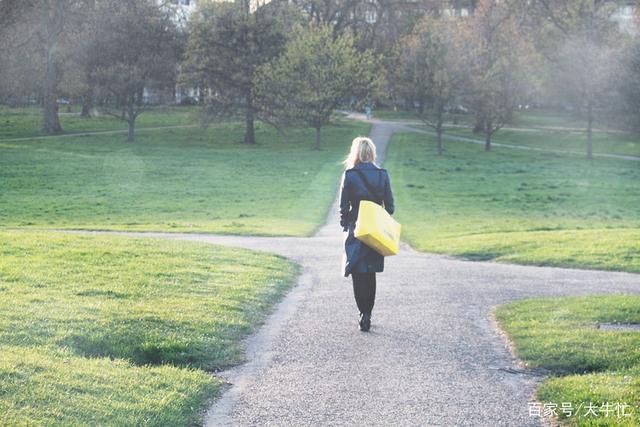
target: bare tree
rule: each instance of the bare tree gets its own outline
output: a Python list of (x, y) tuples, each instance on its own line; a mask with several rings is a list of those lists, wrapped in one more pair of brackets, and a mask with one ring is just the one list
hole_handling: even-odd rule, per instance
[(177, 68), (176, 43), (176, 30), (171, 11), (167, 7), (152, 0), (102, 0), (98, 5), (97, 34), (95, 48), (100, 55), (92, 74), (97, 86), (106, 102), (104, 106), (106, 113), (124, 120), (128, 123), (128, 140), (134, 140), (136, 118), (146, 110), (145, 92), (159, 92), (172, 88)]
[(554, 87), (560, 87), (565, 98), (572, 101), (579, 113), (583, 113), (587, 121), (586, 136), (586, 156), (591, 160), (593, 149), (593, 124), (596, 118), (596, 110), (607, 92), (606, 81), (607, 68), (610, 62), (613, 43), (611, 38), (616, 31), (614, 22), (610, 19), (620, 2), (616, 0), (538, 0), (531, 5), (531, 11), (538, 16), (538, 34), (535, 39), (539, 50), (544, 55), (551, 67), (551, 81)]
[(33, 23), (34, 9), (34, 2), (27, 0), (0, 0), (0, 102), (4, 103), (19, 104), (35, 92), (39, 92), (39, 86), (41, 79), (39, 62), (33, 53), (37, 48), (37, 31), (33, 29), (37, 26)]
[(627, 128), (636, 132), (640, 132), (640, 37), (637, 36), (627, 42), (624, 47), (618, 54), (618, 61), (616, 61), (618, 67), (613, 84), (616, 90), (617, 98), (618, 101), (612, 110), (617, 114), (616, 120), (624, 124)]
[(492, 136), (510, 120), (521, 95), (528, 73), (525, 73), (533, 54), (533, 50), (521, 33), (518, 20), (508, 2), (500, 2), (493, 0), (480, 0), (477, 5), (473, 17), (465, 21), (459, 31), (460, 45), (463, 50), (466, 84), (465, 96), (467, 103), (475, 114), (485, 138), (485, 150), (490, 151)]
[(443, 150), (442, 137), (445, 122), (459, 93), (462, 77), (460, 56), (455, 39), (455, 32), (458, 26), (457, 20), (427, 15), (414, 29), (412, 33), (402, 38), (396, 46), (390, 71), (390, 80), (396, 82), (393, 86), (397, 96), (417, 106), (416, 114), (423, 122), (434, 129), (437, 135), (437, 153), (442, 154)]
[[(19, 1), (4, 0), (0, 3), (1, 21), (6, 25), (0, 25), (0, 50), (5, 47), (3, 55), (7, 58), (3, 62), (6, 66), (5, 70), (11, 73), (9, 88), (13, 96), (24, 97), (37, 95), (42, 105), (42, 128), (45, 133), (58, 133), (62, 131), (58, 115), (58, 99), (61, 94), (61, 85), (64, 80), (65, 72), (70, 66), (70, 55), (77, 47), (77, 26), (80, 21), (79, 14), (84, 4), (84, 0), (31, 0)], [(40, 72), (41, 76), (34, 76), (34, 72)]]
[(82, 74), (83, 86), (80, 97), (82, 105), (80, 116), (86, 118), (90, 117), (94, 108), (94, 102), (96, 86), (95, 73), (101, 53), (96, 49), (98, 43), (97, 36), (97, 28), (98, 18), (96, 4), (96, 0), (85, 0), (86, 4), (83, 21), (82, 40), (80, 46), (75, 53), (75, 59)]
[(58, 85), (61, 79), (62, 65), (57, 54), (61, 37), (65, 27), (65, 22), (67, 5), (64, 0), (46, 0), (42, 5), (45, 9), (44, 51), (46, 64), (45, 69), (44, 87), (43, 108), (43, 131), (49, 134), (62, 132), (58, 114)]

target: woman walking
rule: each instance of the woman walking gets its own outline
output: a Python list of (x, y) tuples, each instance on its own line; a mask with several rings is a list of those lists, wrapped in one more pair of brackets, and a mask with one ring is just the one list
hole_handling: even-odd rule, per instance
[(379, 168), (376, 164), (376, 148), (371, 139), (364, 137), (358, 137), (353, 140), (350, 151), (344, 162), (345, 170), (342, 180), (340, 203), (340, 223), (345, 233), (345, 252), (343, 256), (343, 269), (345, 277), (352, 276), (354, 295), (359, 312), (359, 326), (361, 331), (369, 331), (371, 323), (371, 315), (375, 300), (376, 286), (376, 273), (384, 270), (384, 257), (380, 254), (354, 237), (354, 232), (360, 201), (367, 200), (383, 205), (389, 214), (394, 213), (394, 202), (387, 170)]

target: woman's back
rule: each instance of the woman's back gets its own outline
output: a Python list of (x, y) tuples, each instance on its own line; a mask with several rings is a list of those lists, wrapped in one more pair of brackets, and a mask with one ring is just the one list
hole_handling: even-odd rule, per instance
[(387, 170), (377, 167), (373, 162), (357, 163), (353, 168), (346, 170), (343, 179), (340, 208), (341, 218), (341, 224), (344, 228), (348, 223), (352, 223), (356, 221), (358, 213), (359, 203), (362, 200), (369, 200), (377, 203), (383, 205), (391, 215), (394, 211), (394, 202)]

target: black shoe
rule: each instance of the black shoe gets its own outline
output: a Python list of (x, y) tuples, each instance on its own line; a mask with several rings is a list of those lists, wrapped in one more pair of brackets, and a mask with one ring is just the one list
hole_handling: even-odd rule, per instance
[(369, 331), (371, 324), (371, 315), (369, 314), (361, 314), (359, 325), (361, 331), (365, 332)]

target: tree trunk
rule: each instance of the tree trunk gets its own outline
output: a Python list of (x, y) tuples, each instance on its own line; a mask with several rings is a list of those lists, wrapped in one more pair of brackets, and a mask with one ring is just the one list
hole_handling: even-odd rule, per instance
[(86, 98), (83, 98), (82, 108), (81, 111), (80, 116), (83, 118), (91, 118), (92, 102)]
[(439, 103), (437, 110), (436, 124), (437, 142), (437, 154), (442, 156), (443, 152), (443, 147), (442, 136), (443, 132), (444, 112), (444, 107)]
[(587, 157), (590, 161), (593, 157), (593, 123), (594, 119), (593, 114), (593, 107), (591, 102), (589, 102), (588, 105), (587, 131)]
[(316, 135), (314, 149), (319, 150), (320, 150), (321, 138), (321, 127), (317, 127), (315, 128), (316, 132)]
[(58, 1), (51, 4), (47, 4), (47, 29), (46, 52), (46, 65), (44, 87), (43, 118), (43, 124), (42, 129), (45, 133), (50, 134), (59, 133), (63, 131), (59, 121), (57, 100), (58, 96), (57, 89), (59, 78), (59, 71), (56, 62), (55, 54), (57, 42), (62, 29), (63, 23), (64, 4)]
[(47, 134), (53, 134), (62, 132), (62, 128), (59, 121), (57, 100), (53, 93), (45, 93), (45, 99), (43, 109), (43, 131)]
[(87, 118), (91, 117), (92, 112), (93, 108), (93, 104), (94, 90), (93, 83), (89, 77), (88, 82), (88, 87), (82, 98), (82, 107), (80, 117)]
[(134, 107), (132, 101), (128, 106), (127, 120), (128, 126), (128, 141), (134, 141), (135, 137), (135, 120), (136, 118), (134, 112)]
[(88, 52), (83, 62), (85, 76), (87, 85), (87, 89), (83, 95), (82, 100), (82, 107), (80, 117), (85, 118), (89, 118), (92, 116), (94, 109), (95, 85), (93, 74), (96, 66), (95, 61), (95, 55), (98, 55), (94, 48), (97, 44), (97, 25), (96, 0), (85, 0), (85, 5), (88, 11), (88, 20), (90, 32), (87, 36), (87, 40), (83, 42), (90, 47)]
[(256, 144), (256, 133), (254, 125), (255, 118), (254, 115), (255, 111), (253, 109), (253, 98), (251, 98), (251, 92), (247, 96), (247, 113), (245, 118), (246, 124), (244, 135), (244, 144)]
[(248, 98), (248, 102), (246, 114), (246, 127), (244, 139), (244, 144), (256, 144), (255, 138), (254, 117), (254, 108), (253, 110), (252, 102), (250, 98)]
[(485, 131), (486, 125), (484, 119), (477, 118), (473, 129), (473, 133), (475, 134), (484, 133)]
[(485, 123), (485, 151), (488, 151), (487, 152), (491, 150), (491, 143), (492, 129), (492, 125), (491, 121), (489, 121)]

